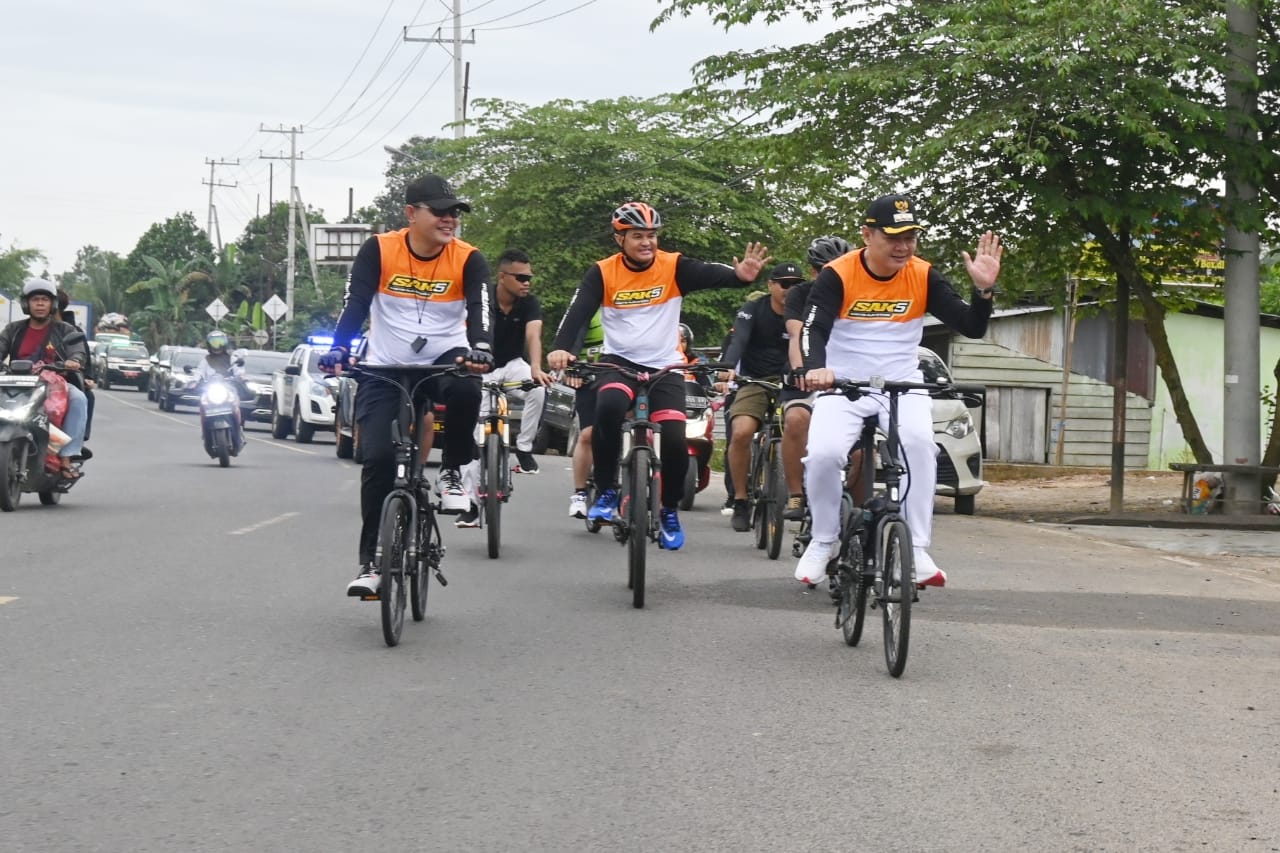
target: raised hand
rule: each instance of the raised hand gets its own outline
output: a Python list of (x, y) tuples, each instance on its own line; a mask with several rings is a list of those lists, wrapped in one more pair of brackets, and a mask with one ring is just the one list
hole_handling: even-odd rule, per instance
[(768, 248), (759, 242), (747, 243), (741, 262), (736, 256), (733, 260), (733, 266), (739, 280), (748, 283), (755, 281), (758, 277), (766, 264), (774, 259), (768, 255)]
[(979, 239), (975, 255), (971, 257), (967, 251), (962, 253), (967, 271), (975, 287), (983, 291), (992, 289), (999, 274), (1003, 247), (1000, 242), (1000, 238), (991, 231), (987, 231)]

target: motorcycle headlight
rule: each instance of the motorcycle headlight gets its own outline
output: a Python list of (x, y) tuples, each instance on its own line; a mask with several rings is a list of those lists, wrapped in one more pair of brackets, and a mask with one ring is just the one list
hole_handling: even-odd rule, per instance
[(974, 432), (975, 427), (971, 416), (967, 410), (964, 413), (952, 419), (945, 428), (945, 432), (953, 437), (958, 439), (963, 438)]
[(0, 404), (0, 410), (3, 414), (5, 419), (19, 424), (28, 418), (38, 402), (33, 396), (17, 401), (5, 401)]
[(219, 384), (212, 384), (207, 387), (204, 393), (207, 400), (211, 403), (218, 405), (227, 403), (231, 401), (232, 395), (225, 385)]

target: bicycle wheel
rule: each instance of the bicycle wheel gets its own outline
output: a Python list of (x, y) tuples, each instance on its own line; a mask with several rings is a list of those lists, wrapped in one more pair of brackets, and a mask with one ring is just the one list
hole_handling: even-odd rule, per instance
[(785, 522), (783, 515), (786, 498), (786, 484), (784, 475), (780, 440), (770, 441), (765, 470), (765, 488), (766, 502), (765, 521), (767, 544), (767, 555), (770, 560), (778, 560), (785, 531)]
[(380, 577), (379, 594), (384, 641), (389, 646), (398, 645), (403, 624), (407, 596), (406, 585), (406, 557), (408, 537), (410, 533), (410, 513), (405, 497), (396, 494), (385, 504), (380, 527), (379, 542), (380, 557), (379, 564)]
[(768, 535), (766, 515), (767, 503), (766, 478), (766, 470), (768, 466), (767, 447), (762, 441), (758, 440), (752, 444), (751, 464), (749, 469), (748, 496), (751, 508), (751, 519), (756, 549), (764, 550), (768, 543)]
[(413, 621), (422, 621), (425, 617), (429, 589), (430, 575), (438, 561), (439, 543), (438, 529), (435, 524), (433, 513), (429, 505), (420, 506), (419, 511), (418, 557), (410, 575), (410, 602)]
[(503, 456), (500, 437), (495, 433), (491, 433), (486, 437), (484, 446), (485, 472), (483, 507), (485, 519), (484, 525), (487, 532), (488, 555), (492, 560), (499, 557), (501, 542), (501, 497), (504, 487)]
[(851, 497), (846, 493), (842, 495), (841, 524), (841, 547), (837, 574), (839, 589), (837, 624), (841, 628), (844, 640), (848, 646), (858, 646), (864, 627), (868, 594), (868, 583), (864, 573), (865, 566), (863, 529), (855, 520), (855, 513), (860, 511), (853, 505)]
[(901, 676), (906, 664), (909, 642), (911, 606), (915, 594), (911, 538), (907, 525), (901, 519), (890, 519), (880, 526), (877, 552), (880, 556), (878, 599), (883, 613), (885, 658), (889, 674), (895, 678)]
[(626, 518), (628, 529), (628, 553), (630, 588), (633, 594), (633, 607), (639, 609), (644, 607), (646, 558), (650, 520), (650, 487), (651, 483), (650, 458), (651, 450), (647, 447), (637, 447), (633, 451), (629, 474)]

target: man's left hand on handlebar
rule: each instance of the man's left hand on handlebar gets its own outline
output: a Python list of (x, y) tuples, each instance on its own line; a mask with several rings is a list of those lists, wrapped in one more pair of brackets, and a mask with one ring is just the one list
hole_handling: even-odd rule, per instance
[(815, 368), (808, 371), (804, 376), (804, 381), (806, 389), (812, 391), (820, 391), (829, 389), (834, 385), (835, 379), (833, 371), (828, 368)]
[(348, 358), (348, 351), (340, 347), (336, 347), (330, 351), (321, 355), (318, 361), (319, 366), (322, 372), (340, 377), (343, 367), (347, 364)]

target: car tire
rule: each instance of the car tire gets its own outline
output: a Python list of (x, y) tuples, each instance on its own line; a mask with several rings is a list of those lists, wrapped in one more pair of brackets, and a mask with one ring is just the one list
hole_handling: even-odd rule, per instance
[(971, 516), (975, 514), (976, 495), (972, 494), (966, 495), (957, 495), (955, 498), (955, 514), (960, 515), (967, 515)]
[(304, 420), (301, 415), (300, 405), (295, 401), (295, 407), (293, 419), (293, 429), (296, 441), (303, 444), (310, 443), (314, 440), (315, 427)]
[(278, 439), (286, 439), (290, 433), (291, 422), (283, 418), (278, 411), (273, 407), (271, 426), (271, 433), (273, 438)]

